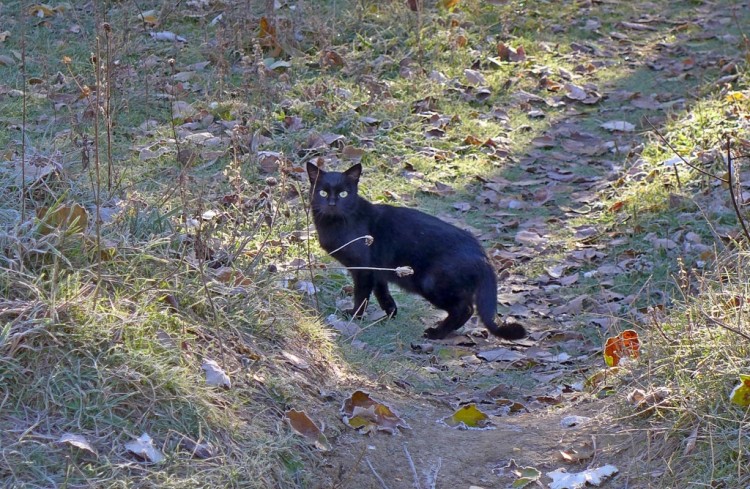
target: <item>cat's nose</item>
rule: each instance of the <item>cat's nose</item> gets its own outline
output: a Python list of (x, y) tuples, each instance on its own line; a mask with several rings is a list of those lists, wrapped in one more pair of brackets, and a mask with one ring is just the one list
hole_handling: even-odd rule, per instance
[(336, 205), (336, 201), (332, 199), (328, 201), (328, 205), (330, 206), (334, 206)]

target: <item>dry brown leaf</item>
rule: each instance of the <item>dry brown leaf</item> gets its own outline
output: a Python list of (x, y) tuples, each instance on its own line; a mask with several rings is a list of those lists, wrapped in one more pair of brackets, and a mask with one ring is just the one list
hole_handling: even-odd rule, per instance
[(286, 419), (294, 431), (313, 443), (318, 450), (323, 451), (330, 451), (331, 447), (326, 437), (321, 430), (309, 417), (304, 411), (298, 411), (294, 409), (290, 409), (285, 412)]
[(369, 394), (363, 391), (358, 390), (353, 393), (351, 397), (345, 400), (341, 409), (341, 413), (346, 424), (358, 430), (364, 434), (370, 434), (376, 431), (384, 431), (394, 434), (398, 433), (398, 428), (407, 429), (411, 429), (404, 420), (399, 417), (397, 413), (387, 406), (371, 398)]

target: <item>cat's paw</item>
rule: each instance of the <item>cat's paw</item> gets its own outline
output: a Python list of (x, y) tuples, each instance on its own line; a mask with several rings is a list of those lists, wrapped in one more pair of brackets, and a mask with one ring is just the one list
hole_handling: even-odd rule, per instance
[(447, 332), (437, 327), (431, 327), (426, 329), (424, 333), (424, 337), (431, 339), (442, 339), (447, 336)]
[(387, 307), (383, 309), (387, 316), (391, 319), (396, 317), (398, 310), (397, 306), (395, 304), (391, 307)]

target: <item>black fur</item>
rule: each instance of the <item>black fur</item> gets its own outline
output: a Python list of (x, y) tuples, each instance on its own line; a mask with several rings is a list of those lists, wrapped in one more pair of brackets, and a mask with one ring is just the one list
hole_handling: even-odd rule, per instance
[(346, 267), (396, 268), (409, 265), (415, 273), (400, 278), (392, 271), (350, 270), (354, 283), (354, 309), (348, 312), (361, 317), (372, 291), (382, 309), (390, 316), (396, 315), (397, 306), (388, 289), (388, 282), (395, 283), (405, 290), (419, 294), (435, 306), (448, 312), (447, 318), (425, 332), (425, 336), (435, 339), (443, 338), (466, 323), (473, 313), (475, 304), (480, 318), (491, 333), (504, 339), (520, 339), (527, 333), (522, 325), (514, 324), (499, 326), (495, 323), (497, 294), (495, 273), (479, 242), (467, 232), (427, 214), (410, 208), (373, 204), (358, 196), (358, 184), (362, 169), (360, 163), (343, 172), (326, 172), (308, 162), (307, 171), (311, 184), (311, 207), (320, 245), (329, 253), (360, 236), (369, 235), (375, 239), (369, 247), (361, 238), (331, 255)]

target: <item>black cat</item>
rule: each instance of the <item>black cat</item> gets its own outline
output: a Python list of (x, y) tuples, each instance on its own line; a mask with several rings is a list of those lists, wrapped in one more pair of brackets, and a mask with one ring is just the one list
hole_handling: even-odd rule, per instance
[[(393, 282), (408, 291), (419, 294), (435, 306), (448, 312), (448, 316), (434, 327), (428, 328), (425, 333), (428, 338), (440, 339), (464, 325), (473, 313), (475, 304), (479, 317), (491, 333), (504, 339), (518, 339), (527, 335), (523, 326), (516, 324), (499, 326), (495, 323), (497, 294), (495, 272), (479, 242), (469, 233), (425, 213), (409, 208), (373, 204), (358, 196), (358, 184), (362, 169), (358, 163), (344, 172), (326, 172), (308, 162), (307, 171), (311, 184), (310, 198), (313, 217), (321, 247), (350, 270), (354, 283), (354, 308), (348, 312), (361, 317), (372, 292), (383, 310), (392, 317), (397, 313), (397, 306), (388, 289), (388, 283)], [(414, 274), (399, 277), (394, 271), (364, 270), (356, 267), (386, 268), (391, 269), (405, 266), (412, 267)], [(374, 240), (370, 245), (363, 238), (344, 245), (365, 235), (373, 236)]]

